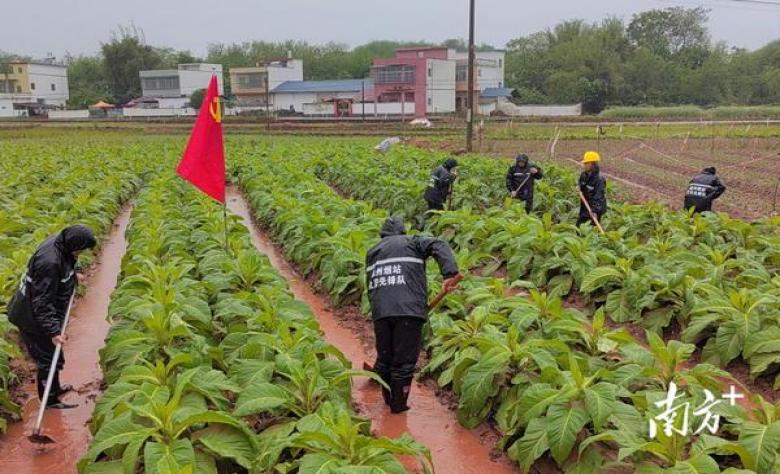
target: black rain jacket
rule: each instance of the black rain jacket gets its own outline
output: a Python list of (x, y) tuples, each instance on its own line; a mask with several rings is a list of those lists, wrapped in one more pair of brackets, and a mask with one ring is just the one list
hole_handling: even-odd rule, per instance
[(15, 294), (8, 305), (8, 319), (22, 331), (51, 337), (60, 334), (68, 304), (76, 284), (75, 272), (76, 260), (74, 252), (94, 247), (96, 243), (94, 235), (88, 227), (81, 225), (75, 225), (65, 229), (55, 236), (49, 238), (38, 248), (29, 261), (26, 271)]
[[(593, 212), (598, 215), (604, 214), (607, 210), (606, 187), (606, 181), (600, 174), (600, 169), (596, 164), (591, 171), (583, 171), (579, 178), (579, 187), (588, 202)], [(587, 215), (587, 211), (582, 203), (580, 213)]]
[[(533, 201), (534, 189), (535, 180), (540, 180), (543, 176), (543, 172), (542, 168), (535, 164), (530, 162), (524, 166), (516, 164), (510, 167), (506, 176), (506, 188), (509, 193), (517, 192), (516, 198), (525, 201)], [(531, 168), (535, 168), (539, 171), (533, 176), (530, 172)]]
[(440, 205), (444, 203), (450, 192), (452, 184), (455, 181), (456, 177), (446, 166), (452, 160), (447, 160), (444, 165), (437, 167), (433, 172), (430, 179), (429, 184), (425, 191), (424, 198), (428, 202)]
[(685, 195), (684, 207), (687, 209), (694, 207), (696, 212), (711, 211), (713, 201), (721, 196), (727, 189), (716, 174), (714, 169), (710, 168), (705, 168), (702, 172), (694, 177), (690, 182)]
[(427, 293), (426, 258), (434, 257), (444, 278), (450, 278), (458, 274), (458, 268), (450, 246), (443, 241), (426, 237), (405, 235), (403, 220), (397, 217), (388, 219), (383, 226), (381, 233), (382, 239), (379, 243), (368, 251), (366, 261), (366, 275), (373, 320), (401, 316), (427, 319)]

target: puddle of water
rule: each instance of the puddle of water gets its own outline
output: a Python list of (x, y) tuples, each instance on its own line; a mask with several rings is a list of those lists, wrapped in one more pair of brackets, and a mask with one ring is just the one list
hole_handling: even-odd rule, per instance
[(126, 206), (117, 219), (98, 257), (96, 270), (87, 281), (87, 293), (75, 302), (67, 332), (69, 339), (65, 346), (66, 363), (61, 375), (62, 382), (72, 384), (75, 390), (64, 396), (64, 400), (79, 404), (78, 408), (69, 410), (47, 410), (44, 416), (43, 432), (56, 440), (57, 444), (37, 445), (28, 441), (27, 437), (33, 429), (39, 405), (34, 384), (27, 384), (25, 391), (29, 397), (23, 408), (23, 421), (9, 426), (9, 430), (0, 440), (0, 474), (77, 473), (76, 464), (90, 444), (91, 436), (87, 424), (94, 409), (95, 399), (100, 393), (102, 374), (99, 364), (98, 350), (103, 347), (109, 325), (106, 319), (111, 293), (116, 285), (121, 268), (121, 261), (126, 249), (125, 232), (130, 219), (131, 206)]
[[(459, 425), (452, 412), (438, 401), (432, 389), (420, 384), (413, 386), (409, 402), (411, 410), (402, 414), (393, 415), (384, 404), (378, 385), (364, 378), (353, 381), (353, 399), (358, 405), (362, 415), (372, 420), (372, 431), (379, 436), (396, 437), (406, 432), (430, 449), (437, 472), (447, 474), (468, 474), (478, 472), (496, 474), (518, 472), (507, 460), (491, 461), (492, 442), (483, 446), (477, 430), (468, 430)], [(326, 340), (341, 350), (356, 368), (361, 368), (364, 362), (374, 363), (374, 355), (366, 353), (356, 335), (350, 330), (341, 326), (330, 308), (327, 299), (316, 294), (285, 259), (267, 235), (259, 231), (253, 223), (247, 203), (237, 188), (233, 187), (227, 191), (227, 205), (232, 212), (242, 218), (257, 249), (268, 257), (275, 268), (288, 282), (295, 297), (309, 305), (317, 318)]]

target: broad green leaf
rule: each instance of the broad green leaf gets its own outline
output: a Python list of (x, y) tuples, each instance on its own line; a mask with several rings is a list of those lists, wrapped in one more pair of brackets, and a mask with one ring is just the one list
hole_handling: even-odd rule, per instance
[(250, 385), (242, 390), (236, 403), (235, 415), (240, 416), (244, 416), (266, 412), (280, 407), (286, 403), (290, 398), (289, 394), (279, 386), (269, 383), (255, 381)]
[(586, 424), (589, 418), (587, 412), (582, 408), (565, 404), (557, 404), (550, 407), (547, 415), (544, 419), (547, 427), (547, 435), (552, 455), (560, 467), (569, 456), (574, 445), (578, 434)]
[(536, 460), (544, 454), (549, 448), (547, 429), (547, 420), (540, 418), (534, 418), (528, 425), (523, 436), (512, 445), (508, 450), (508, 456), (519, 464), (522, 472), (527, 474)]

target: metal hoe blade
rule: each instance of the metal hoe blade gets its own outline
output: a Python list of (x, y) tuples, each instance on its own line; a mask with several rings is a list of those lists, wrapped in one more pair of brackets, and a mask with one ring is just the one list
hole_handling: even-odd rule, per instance
[(28, 440), (33, 443), (40, 444), (53, 444), (57, 441), (47, 435), (42, 434), (39, 430), (28, 436)]

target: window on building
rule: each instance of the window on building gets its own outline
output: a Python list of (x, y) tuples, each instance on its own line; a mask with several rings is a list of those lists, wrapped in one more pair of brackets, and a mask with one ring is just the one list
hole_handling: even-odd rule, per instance
[(51, 91), (56, 91), (56, 86), (53, 82), (51, 85)]
[(415, 102), (415, 93), (413, 92), (407, 92), (405, 95), (405, 101), (408, 102)]
[(423, 58), (424, 56), (424, 52), (422, 51), (418, 51), (417, 53), (417, 57), (419, 58)]
[(169, 77), (157, 77), (143, 78), (143, 89), (151, 91), (174, 90), (179, 89), (179, 80), (178, 76), (171, 76)]
[(36, 86), (34, 82), (31, 82), (30, 86), (31, 90), (35, 90)]
[(18, 73), (21, 74), (23, 73), (23, 70), (20, 66), (17, 70)]
[(21, 93), (22, 91), (21, 86), (17, 85), (16, 87), (16, 91), (17, 93)]
[(428, 70), (428, 76), (429, 78), (432, 77), (432, 68), (429, 67)]
[(428, 106), (432, 106), (432, 97), (428, 97), (427, 102)]
[(238, 74), (238, 81), (239, 89), (263, 89), (265, 82), (265, 73), (256, 73)]
[(482, 69), (480, 68), (477, 69), (478, 75), (477, 73), (478, 77), (481, 77), (482, 76), (481, 72), (482, 74)]
[(456, 67), (456, 81), (461, 82), (466, 81), (467, 79), (467, 74), (468, 68), (467, 64), (458, 64)]
[(503, 60), (499, 58), (498, 62), (499, 68), (503, 67)]
[(372, 69), (372, 74), (375, 84), (384, 84), (411, 83), (415, 82), (415, 66), (407, 65), (390, 65), (386, 66), (380, 66)]

